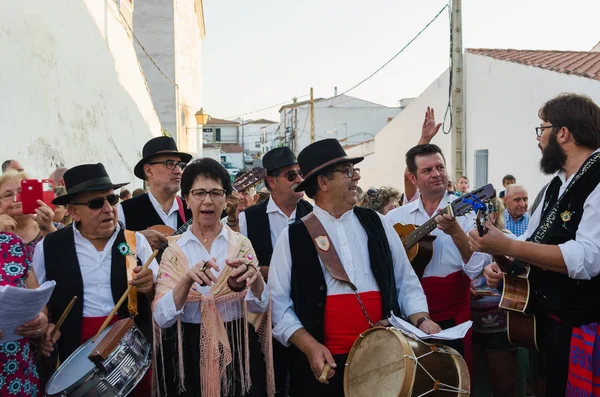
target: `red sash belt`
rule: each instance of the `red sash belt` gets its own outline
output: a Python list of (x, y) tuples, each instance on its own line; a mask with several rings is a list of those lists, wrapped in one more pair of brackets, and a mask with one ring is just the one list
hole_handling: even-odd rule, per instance
[[(327, 295), (325, 306), (324, 327), (324, 336), (325, 346), (329, 349), (332, 354), (347, 354), (360, 334), (369, 328), (369, 324), (355, 295), (356, 294)], [(382, 316), (381, 296), (379, 291), (359, 293), (359, 294), (371, 320), (374, 322), (381, 320)]]
[[(425, 277), (420, 280), (425, 293), (431, 318), (435, 322), (453, 319), (457, 325), (472, 319), (470, 305), (470, 290), (471, 280), (461, 270), (444, 277)], [(469, 368), (471, 368), (472, 347), (472, 332), (470, 329), (463, 339), (464, 358)]]
[[(83, 317), (82, 322), (82, 327), (80, 337), (80, 344), (82, 344), (88, 340), (95, 336), (95, 335), (102, 325), (108, 316), (104, 316), (100, 317)], [(120, 319), (119, 318), (118, 315), (115, 315), (109, 324), (110, 326)]]
[(420, 280), (425, 293), (431, 317), (433, 321), (441, 321), (461, 317), (466, 317), (461, 322), (470, 320), (470, 288), (471, 280), (461, 270), (444, 277), (425, 277)]

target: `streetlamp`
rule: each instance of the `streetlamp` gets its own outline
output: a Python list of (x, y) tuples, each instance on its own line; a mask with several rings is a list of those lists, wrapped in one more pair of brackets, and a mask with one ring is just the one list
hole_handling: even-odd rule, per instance
[(207, 124), (208, 120), (210, 116), (204, 112), (203, 108), (200, 109), (200, 110), (196, 112), (195, 116), (197, 123), (197, 136), (198, 134), (197, 141), (198, 145), (197, 149), (197, 153), (200, 153), (203, 143), (203, 139), (202, 126), (206, 124)]

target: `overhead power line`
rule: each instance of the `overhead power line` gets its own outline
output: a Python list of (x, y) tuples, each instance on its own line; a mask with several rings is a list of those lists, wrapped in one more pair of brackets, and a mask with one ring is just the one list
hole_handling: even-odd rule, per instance
[[(358, 83), (343, 92), (328, 99), (333, 99), (346, 94), (363, 84), (373, 77), (382, 70), (401, 54), (428, 29), (431, 24), (436, 21), (439, 17), (449, 6), (447, 3), (412, 39), (399, 50), (396, 54), (367, 77), (362, 80)], [(289, 104), (289, 101), (285, 101), (271, 106), (247, 112), (233, 116), (226, 117), (223, 119), (230, 119), (248, 115), (271, 109), (283, 105)], [(296, 98), (302, 98), (310, 95), (305, 93), (305, 95), (299, 96)]]

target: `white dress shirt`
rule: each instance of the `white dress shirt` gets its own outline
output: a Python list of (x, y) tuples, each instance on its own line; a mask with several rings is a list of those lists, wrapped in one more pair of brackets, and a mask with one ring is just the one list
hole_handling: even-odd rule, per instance
[[(452, 240), (451, 236), (436, 228), (429, 234), (436, 237), (433, 244), (434, 252), (431, 260), (425, 269), (423, 277), (428, 277), (432, 276), (441, 277), (445, 277), (460, 270), (464, 270), (464, 264), (460, 252)], [(405, 225), (407, 224), (422, 225), (432, 217), (424, 209), (422, 200), (420, 199), (391, 211), (384, 217), (393, 225), (400, 223)], [(466, 233), (475, 227), (475, 217), (472, 211), (464, 216), (455, 218)], [(446, 192), (437, 209), (442, 209), (446, 208), (448, 204), (458, 198), (452, 194)]]
[[(380, 291), (371, 270), (367, 234), (352, 210), (347, 212), (337, 219), (316, 205), (312, 210), (324, 227), (335, 249), (350, 280), (357, 288), (359, 292)], [(303, 326), (295, 313), (290, 293), (291, 289), (291, 270), (292, 262), (289, 238), (289, 227), (285, 227), (275, 246), (270, 265), (268, 283), (272, 301), (273, 336), (285, 346), (289, 346), (289, 337)], [(380, 215), (391, 250), (399, 304), (403, 315), (407, 317), (418, 312), (428, 312), (427, 302), (421, 285), (409, 262), (398, 235), (390, 224)], [(352, 290), (346, 283), (333, 279), (326, 270), (321, 260), (319, 259), (326, 283), (328, 295), (353, 294)], [(384, 317), (390, 313), (383, 313)]]
[[(598, 259), (600, 256), (600, 228), (598, 225), (598, 219), (600, 219), (600, 185), (598, 185), (585, 200), (583, 208), (584, 213), (578, 228), (575, 239), (558, 245), (560, 249), (567, 268), (569, 277), (576, 279), (588, 280), (600, 274), (600, 262)], [(523, 241), (530, 237), (540, 224), (541, 218), (546, 192), (544, 192), (541, 202), (531, 217), (529, 223), (527, 231), (522, 235), (518, 239)], [(576, 174), (571, 175), (567, 181), (565, 171), (561, 170), (557, 175), (562, 182), (559, 192), (559, 198), (563, 193)], [(600, 152), (598, 148), (594, 153)]]
[[(280, 234), (287, 226), (295, 221), (296, 213), (296, 207), (288, 218), (271, 197), (269, 196), (266, 211), (268, 217), (270, 228), (270, 234), (272, 246), (274, 248)], [(247, 237), (248, 237), (247, 221), (246, 220), (245, 212), (241, 212), (239, 216), (240, 233)]]
[[(83, 300), (83, 317), (99, 317), (109, 315), (115, 304), (112, 293), (111, 282), (112, 248), (116, 238), (121, 228), (119, 224), (102, 251), (98, 251), (89, 240), (83, 236), (73, 222), (75, 249), (81, 272), (84, 293)], [(46, 282), (46, 274), (44, 254), (44, 239), (36, 245), (32, 262), (39, 284)], [(143, 264), (151, 256), (152, 250), (148, 242), (144, 236), (136, 232), (136, 252)], [(158, 264), (154, 258), (148, 268), (152, 270), (155, 281), (158, 273)]]
[[(148, 196), (152, 205), (159, 216), (165, 225), (175, 230), (178, 230), (177, 223), (178, 219), (179, 203), (177, 199), (174, 199), (172, 206), (168, 213), (165, 213), (162, 207), (158, 201), (152, 193), (148, 191)], [(117, 205), (118, 216), (118, 220), (122, 223), (125, 228), (127, 227), (126, 219), (122, 205), (122, 204)]]
[[(201, 261), (207, 261), (214, 257), (221, 271), (227, 266), (224, 260), (228, 257), (229, 245), (229, 234), (230, 230), (227, 226), (223, 226), (221, 231), (212, 244), (209, 253), (192, 232), (191, 228), (184, 232), (177, 243), (181, 248), (185, 255), (190, 268), (194, 266)], [(153, 316), (157, 325), (162, 328), (167, 328), (174, 324), (181, 315), (182, 322), (200, 324), (201, 320), (200, 302), (185, 302), (181, 309), (177, 311), (172, 290), (162, 296), (155, 306)], [(268, 306), (268, 290), (266, 284), (260, 299), (256, 298), (249, 288), (245, 298), (248, 310), (253, 313), (264, 313)], [(237, 307), (228, 307), (225, 312), (225, 307), (217, 306), (225, 323), (243, 317), (243, 315)], [(208, 295), (212, 287), (196, 285), (199, 294)], [(213, 274), (218, 277), (220, 273), (212, 269)]]

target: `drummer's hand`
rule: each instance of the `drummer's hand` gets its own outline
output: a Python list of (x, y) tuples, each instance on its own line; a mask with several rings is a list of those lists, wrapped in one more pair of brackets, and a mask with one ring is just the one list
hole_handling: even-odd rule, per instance
[(51, 334), (55, 328), (55, 324), (49, 324), (43, 337), (40, 342), (39, 346), (40, 352), (44, 357), (49, 357), (54, 350), (54, 345), (61, 335), (61, 331), (57, 331), (53, 338), (51, 340)]
[(39, 312), (36, 318), (22, 325), (16, 329), (17, 333), (18, 334), (24, 337), (34, 338), (42, 336), (48, 326), (48, 318), (43, 312)]
[(211, 268), (218, 272), (221, 270), (217, 265), (214, 258), (206, 262), (202, 261), (198, 262), (195, 266), (189, 269), (186, 273), (186, 277), (192, 284), (197, 283), (201, 286), (212, 286), (213, 283), (217, 281), (217, 278), (212, 271)]
[(142, 293), (147, 294), (153, 290), (154, 284), (154, 280), (152, 270), (148, 269), (142, 270), (142, 266), (138, 266), (133, 269), (134, 276), (130, 282), (130, 284), (137, 288), (138, 291)]
[(329, 350), (323, 345), (317, 342), (306, 352), (307, 357), (311, 367), (313, 374), (318, 381), (324, 369), (325, 364), (328, 363), (332, 368), (329, 372), (326, 383), (334, 376), (335, 372), (336, 364)]
[(499, 285), (503, 278), (502, 273), (499, 267), (495, 261), (484, 268), (484, 275), (488, 286), (493, 289), (498, 288)]
[(378, 321), (373, 325), (375, 326), (388, 327), (392, 326), (391, 325), (390, 321), (386, 318), (383, 319)]
[(422, 322), (419, 328), (422, 331), (428, 334), (434, 334), (438, 333), (442, 331), (442, 328), (436, 323), (429, 319)]

